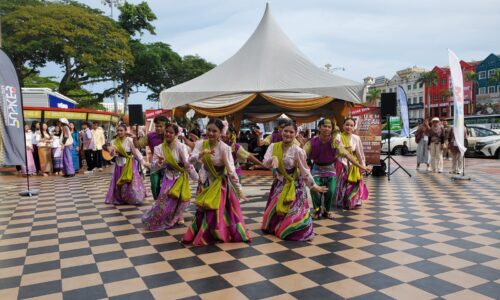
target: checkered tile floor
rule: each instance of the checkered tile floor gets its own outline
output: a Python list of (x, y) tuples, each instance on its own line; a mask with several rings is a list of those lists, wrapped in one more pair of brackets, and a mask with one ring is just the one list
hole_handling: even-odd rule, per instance
[[(344, 298), (367, 299), (434, 299), (495, 299), (500, 297), (500, 222), (499, 175), (472, 174), (475, 180), (470, 182), (452, 182), (448, 175), (412, 171), (413, 177), (409, 178), (403, 173), (393, 176), (390, 183), (386, 179), (369, 177), (367, 181), (372, 197), (361, 209), (353, 211), (336, 211), (336, 219), (315, 221), (316, 236), (312, 242), (286, 242), (260, 232), (260, 226), (265, 199), (271, 180), (269, 176), (248, 176), (243, 180), (250, 201), (242, 206), (253, 240), (251, 244), (222, 244), (196, 248), (183, 246), (179, 241), (187, 228), (181, 227), (161, 232), (146, 232), (141, 223), (142, 213), (152, 201), (141, 207), (104, 205), (103, 200), (110, 174), (43, 180), (37, 184), (41, 190), (39, 197), (21, 198), (16, 194), (24, 186), (19, 182), (4, 184), (0, 190), (0, 299), (22, 299), (36, 297), (51, 299), (181, 299), (258, 299), (272, 297), (276, 299), (340, 299)], [(194, 207), (185, 216), (190, 221)]]

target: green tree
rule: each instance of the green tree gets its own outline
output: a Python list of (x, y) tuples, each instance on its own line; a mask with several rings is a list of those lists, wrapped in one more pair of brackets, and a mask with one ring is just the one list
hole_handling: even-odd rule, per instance
[[(421, 73), (419, 78), (417, 81), (418, 84), (422, 84), (425, 85), (425, 94), (427, 95), (430, 88), (430, 87), (438, 85), (437, 84), (438, 77), (437, 74), (433, 71), (428, 71), (430, 72), (425, 72)], [(430, 105), (431, 103), (431, 99), (425, 99), (428, 100), (428, 115), (430, 118), (431, 114), (431, 109)]]
[(37, 5), (41, 5), (45, 3), (45, 1), (43, 0), (14, 0), (16, 1), (10, 0), (0, 0), (0, 16), (3, 16), (14, 11), (19, 8), (23, 6), (28, 6), (28, 5), (32, 6)]
[(50, 61), (60, 64), (64, 73), (60, 82), (59, 91), (64, 94), (72, 90), (78, 90), (84, 85), (117, 78), (127, 66), (133, 64), (133, 58), (128, 44), (129, 36), (126, 31), (118, 27), (114, 21), (80, 5), (49, 3), (44, 5), (32, 6), (25, 6), (5, 16), (3, 20), (6, 52), (12, 57), (16, 68), (20, 73), (23, 79), (30, 74), (23, 73), (23, 67), (27, 65), (33, 73)]
[(118, 19), (119, 25), (124, 29), (132, 36), (138, 33), (138, 34), (142, 35), (143, 31), (147, 31), (154, 35), (155, 35), (155, 27), (150, 23), (158, 18), (156, 16), (145, 1), (139, 4), (135, 5), (125, 2), (119, 9), (121, 13)]
[(367, 102), (372, 106), (374, 106), (377, 100), (380, 99), (382, 91), (380, 89), (376, 88), (370, 88), (366, 97)]

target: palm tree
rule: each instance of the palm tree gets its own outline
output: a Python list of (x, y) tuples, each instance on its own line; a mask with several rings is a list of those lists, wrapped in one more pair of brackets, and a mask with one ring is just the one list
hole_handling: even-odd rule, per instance
[[(424, 84), (425, 86), (425, 93), (427, 96), (427, 92), (430, 87), (433, 86), (437, 85), (438, 79), (437, 73), (432, 70), (433, 71), (425, 72), (421, 73), (419, 78), (417, 81), (418, 84)], [(430, 117), (431, 113), (430, 100), (429, 98), (428, 113), (428, 117)]]
[(476, 72), (472, 71), (468, 71), (470, 72), (465, 73), (465, 81), (471, 83), (471, 98), (469, 104), (469, 108), (468, 113), (471, 114), (472, 114), (472, 112), (475, 108), (475, 103), (472, 101), (474, 97), (476, 91), (475, 90), (476, 87), (475, 86), (477, 82), (477, 76)]
[(371, 106), (375, 106), (376, 100), (380, 99), (381, 95), (381, 90), (377, 88), (373, 88), (369, 90), (366, 99), (367, 99), (367, 103)]
[(440, 91), (441, 97), (442, 95), (443, 100), (445, 100), (448, 105), (447, 106), (447, 117), (449, 117), (451, 116), (450, 107), (449, 96), (450, 98), (453, 94), (451, 90), (447, 89), (444, 89)]

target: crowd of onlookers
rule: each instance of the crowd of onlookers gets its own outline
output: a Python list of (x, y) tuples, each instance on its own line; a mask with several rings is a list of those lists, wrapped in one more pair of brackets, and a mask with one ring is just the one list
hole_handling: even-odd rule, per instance
[[(453, 131), (453, 127), (449, 126), (446, 120), (442, 121), (439, 118), (435, 117), (430, 120), (426, 119), (420, 124), (416, 132), (415, 138), (418, 145), (417, 150), (417, 169), (419, 169), (421, 164), (427, 164), (427, 171), (442, 173), (443, 171), (443, 159), (452, 159), (452, 168), (449, 174), (459, 174), (463, 173), (463, 157), (460, 152)], [(466, 139), (467, 135), (466, 127), (464, 127), (464, 139)]]
[[(69, 178), (82, 170), (86, 173), (90, 173), (96, 170), (101, 170), (109, 164), (102, 158), (102, 149), (106, 141), (105, 133), (99, 122), (82, 122), (79, 132), (74, 124), (63, 118), (58, 120), (47, 123), (35, 121), (31, 126), (24, 124), (24, 129), (26, 142), (27, 160), (27, 164), (23, 166), (18, 166), (18, 170), (24, 175), (39, 175), (43, 176), (56, 175), (63, 175)], [(68, 154), (72, 159), (64, 159), (64, 147), (69, 148)], [(68, 169), (75, 171), (64, 172)]]

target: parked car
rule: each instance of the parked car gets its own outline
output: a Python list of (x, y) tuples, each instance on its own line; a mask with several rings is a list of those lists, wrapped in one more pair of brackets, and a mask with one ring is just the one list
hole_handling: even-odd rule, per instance
[[(400, 134), (395, 136), (391, 130), (390, 146), (391, 148), (390, 150), (392, 155), (402, 155), (402, 151), (404, 142), (406, 141), (407, 146), (410, 152), (415, 152), (418, 145), (415, 140), (415, 133), (418, 128), (414, 128), (410, 130), (410, 136), (408, 137)], [(388, 132), (385, 133), (385, 139), (384, 136), (384, 132), (382, 132), (381, 152), (388, 153), (389, 149), (388, 150), (389, 145), (388, 141)]]
[(476, 156), (500, 158), (500, 135), (492, 130), (477, 126), (469, 126), (468, 129), (467, 148), (467, 152), (468, 156)]

